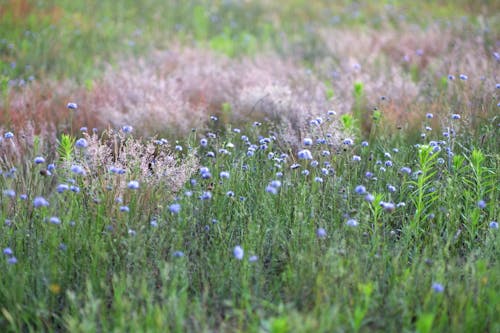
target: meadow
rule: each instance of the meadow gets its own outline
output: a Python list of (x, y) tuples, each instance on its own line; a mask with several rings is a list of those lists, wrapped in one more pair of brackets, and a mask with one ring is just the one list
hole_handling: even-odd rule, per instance
[(181, 0), (160, 1), (0, 0), (0, 315), (1, 332), (500, 332), (499, 230), (500, 206), (500, 4), (495, 1), (356, 1), (296, 0), (282, 1)]

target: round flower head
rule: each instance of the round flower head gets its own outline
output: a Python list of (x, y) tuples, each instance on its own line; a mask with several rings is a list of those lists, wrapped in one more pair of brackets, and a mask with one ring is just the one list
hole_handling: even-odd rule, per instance
[(460, 79), (464, 81), (468, 80), (468, 76), (464, 74), (460, 74), (459, 77)]
[(82, 138), (78, 139), (75, 143), (75, 146), (78, 148), (86, 148), (88, 145), (88, 143), (86, 139)]
[(327, 235), (326, 230), (323, 228), (318, 228), (316, 232), (317, 237), (320, 238), (325, 238)]
[(229, 172), (225, 171), (221, 171), (220, 174), (220, 178), (225, 179), (229, 179), (230, 175)]
[(4, 247), (3, 253), (8, 256), (12, 256), (13, 254), (13, 252), (11, 248), (9, 247), (5, 248)]
[(353, 219), (349, 219), (346, 223), (347, 226), (354, 227), (358, 226), (358, 224), (359, 224), (357, 220)]
[(69, 103), (67, 103), (67, 108), (71, 110), (75, 110), (79, 108), (78, 107), (77, 103), (71, 102)]
[(179, 213), (181, 209), (181, 205), (177, 203), (175, 203), (169, 206), (169, 211), (174, 214), (178, 214)]
[(208, 140), (206, 138), (202, 138), (200, 141), (200, 145), (203, 147), (206, 147), (208, 144)]
[(455, 120), (457, 120), (461, 118), (462, 117), (458, 114), (452, 114), (451, 118)]
[(40, 164), (45, 163), (45, 161), (44, 157), (40, 156), (36, 157), (35, 156), (34, 163), (36, 164)]
[(311, 146), (313, 144), (313, 140), (310, 138), (304, 138), (303, 143), (306, 146)]
[(33, 202), (34, 207), (36, 208), (41, 207), (45, 207), (49, 206), (49, 203), (45, 198), (41, 197), (36, 197)]
[(73, 173), (80, 175), (84, 175), (86, 174), (84, 169), (81, 166), (77, 165), (72, 165), (70, 169)]
[(432, 290), (436, 293), (440, 293), (444, 292), (444, 286), (442, 284), (438, 283), (433, 283), (432, 286)]
[(122, 131), (125, 133), (130, 134), (128, 133), (132, 133), (133, 129), (133, 127), (129, 125), (126, 125), (122, 127)]
[(357, 185), (359, 186), (356, 186), (355, 191), (356, 193), (361, 195), (366, 193), (366, 189), (365, 186), (361, 185)]
[(498, 229), (499, 227), (498, 222), (494, 221), (492, 221), (489, 223), (489, 227), (492, 229)]
[(11, 132), (7, 132), (4, 134), (4, 138), (7, 139), (12, 139), (14, 136), (15, 135)]
[(426, 116), (426, 118), (431, 119), (433, 118), (433, 114), (431, 113), (427, 113)]
[(139, 182), (134, 180), (133, 180), (129, 182), (127, 186), (130, 190), (131, 189), (135, 190), (139, 188)]
[(238, 245), (234, 247), (233, 252), (234, 257), (238, 260), (242, 260), (244, 256), (244, 251), (242, 247)]
[(298, 158), (300, 159), (304, 159), (311, 160), (313, 158), (311, 152), (309, 150), (305, 149), (298, 152)]

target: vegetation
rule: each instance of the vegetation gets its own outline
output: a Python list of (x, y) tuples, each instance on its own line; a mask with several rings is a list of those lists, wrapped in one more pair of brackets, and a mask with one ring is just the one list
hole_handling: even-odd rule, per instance
[(22, 1), (4, 1), (0, 6), (0, 69), (2, 93), (0, 99), (0, 272), (0, 330), (7, 332), (42, 331), (97, 332), (117, 331), (191, 332), (495, 332), (500, 330), (498, 203), (500, 199), (499, 111), (500, 11), (496, 1), (361, 2), (343, 1), (256, 1)]

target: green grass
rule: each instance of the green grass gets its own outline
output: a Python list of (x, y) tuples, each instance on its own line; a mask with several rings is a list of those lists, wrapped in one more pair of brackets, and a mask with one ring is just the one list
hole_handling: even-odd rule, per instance
[[(172, 138), (169, 145), (155, 138), (137, 138), (123, 131), (100, 131), (94, 136), (84, 135), (89, 147), (76, 147), (79, 137), (57, 131), (54, 136), (6, 135), (8, 128), (0, 128), (0, 322), (1, 332), (67, 331), (72, 332), (427, 332), (500, 332), (499, 249), (500, 156), (498, 134), (498, 89), (490, 96), (477, 89), (481, 117), (468, 117), (466, 102), (469, 87), (458, 79), (448, 91), (448, 81), (428, 82), (428, 98), (440, 102), (433, 119), (425, 118), (427, 104), (413, 106), (423, 123), (392, 133), (393, 119), (383, 107), (373, 112), (374, 121), (365, 118), (369, 82), (357, 82), (352, 88), (354, 114), (322, 115), (323, 124), (306, 127), (301, 133), (314, 144), (296, 147), (289, 143), (281, 123), (244, 124), (239, 132), (232, 124), (207, 119), (207, 128), (197, 128), (185, 137)], [(386, 1), (394, 7), (342, 1), (333, 6), (321, 1), (288, 1), (275, 9), (259, 2), (151, 1), (81, 1), (11, 2), (0, 9), (0, 28), (6, 41), (0, 45), (2, 85), (5, 96), (11, 79), (62, 80), (70, 77), (90, 87), (105, 62), (146, 54), (153, 48), (168, 48), (171, 42), (195, 43), (235, 57), (273, 50), (288, 55), (287, 40), (303, 47), (305, 64), (322, 56), (315, 28), (326, 26), (359, 29), (397, 28), (399, 14), (405, 12), (408, 20), (423, 29), (435, 19), (452, 20), (469, 13), (472, 28), (498, 20), (494, 13), (495, 2), (484, 2), (491, 12), (481, 21), (478, 15), (486, 10), (474, 2), (427, 1), (418, 5), (402, 1)], [(330, 122), (343, 123), (345, 133), (325, 133)], [(301, 149), (309, 149), (314, 159), (299, 159)], [(36, 197), (46, 198), (48, 206), (35, 207)], [(422, 137), (414, 129), (432, 125)], [(138, 179), (139, 189), (129, 189), (127, 183)], [(235, 112), (226, 102), (220, 114)], [(330, 83), (325, 97), (336, 98)], [(235, 255), (237, 245), (244, 250), (242, 259)], [(16, 17), (16, 7), (26, 3), (21, 15)], [(498, 35), (493, 28), (487, 49)], [(81, 166), (86, 174), (76, 174), (74, 166)], [(421, 5), (428, 9), (429, 15), (421, 15)], [(454, 112), (462, 114), (462, 119), (451, 119)], [(46, 159), (41, 164), (34, 161), (40, 155)], [(425, 75), (414, 75), (414, 80), (421, 81)], [(348, 136), (354, 143), (343, 143)]]
[[(206, 148), (194, 141), (184, 143), (196, 149), (201, 165), (209, 168), (212, 177), (204, 180), (198, 171), (174, 201), (182, 207), (178, 214), (169, 211), (171, 201), (164, 201), (160, 187), (143, 185), (137, 190), (119, 189), (116, 178), (133, 179), (138, 176), (132, 165), (124, 176), (91, 169), (84, 155), (74, 155), (73, 162), (89, 167), (87, 176), (75, 176), (61, 163), (50, 177), (42, 177), (38, 171), (44, 166), (31, 163), (33, 156), (10, 177), (5, 168), (1, 182), (2, 189), (16, 189), (19, 193), (11, 199), (6, 193), (1, 197), (3, 228), (0, 243), (14, 251), (0, 262), (2, 272), (0, 325), (10, 331), (30, 330), (109, 331), (202, 331), (216, 329), (224, 331), (259, 331), (266, 327), (273, 332), (310, 331), (494, 331), (498, 330), (498, 230), (488, 225), (497, 218), (499, 154), (494, 141), (481, 146), (472, 137), (454, 144), (475, 149), (455, 149), (453, 158), (446, 153), (451, 141), (444, 142), (439, 153), (424, 145), (418, 148), (406, 143), (396, 145), (381, 138), (365, 148), (358, 142), (337, 151), (326, 144), (309, 148), (318, 164), (300, 159), (301, 169), (290, 169), (294, 156), (281, 160), (280, 138), (271, 138), (265, 125), (243, 131), (257, 147), (252, 157), (239, 134), (229, 131), (224, 137), (209, 139)], [(57, 193), (54, 186), (65, 181), (70, 176), (80, 185), (80, 192)], [(51, 202), (49, 207), (33, 208), (33, 198), (42, 194)], [(226, 147), (232, 141), (231, 155), (205, 156), (207, 152)], [(355, 187), (361, 184), (375, 197), (373, 202), (366, 201), (365, 196), (355, 193)], [(282, 181), (275, 195), (265, 190), (272, 180)], [(234, 259), (232, 251), (239, 244), (245, 251), (243, 260)], [(259, 134), (270, 139), (266, 150), (258, 149)], [(399, 204), (394, 210), (380, 207), (381, 201)], [(210, 190), (213, 198), (201, 201), (200, 196)], [(433, 291), (433, 283), (442, 284), (444, 292)], [(346, 225), (347, 219), (355, 219), (359, 224), (354, 227)], [(48, 219), (56, 215), (62, 222), (54, 225)], [(229, 179), (219, 177), (221, 170), (230, 172)], [(412, 174), (401, 173), (402, 166), (412, 168)], [(326, 237), (317, 236), (318, 228), (326, 229)], [(29, 194), (26, 202), (19, 198), (20, 192)], [(127, 213), (118, 211), (124, 204), (131, 210)], [(365, 178), (366, 171), (374, 172), (374, 178)], [(354, 154), (362, 157), (360, 162), (352, 161)], [(485, 208), (478, 207), (479, 199), (486, 202)], [(7, 259), (17, 257), (17, 263), (9, 264)], [(321, 171), (327, 161), (328, 176)], [(393, 161), (392, 167), (384, 166), (387, 160)], [(387, 185), (395, 186), (396, 192), (389, 191)], [(308, 176), (301, 174), (306, 168), (311, 172)], [(176, 257), (176, 251), (183, 251), (183, 257)]]

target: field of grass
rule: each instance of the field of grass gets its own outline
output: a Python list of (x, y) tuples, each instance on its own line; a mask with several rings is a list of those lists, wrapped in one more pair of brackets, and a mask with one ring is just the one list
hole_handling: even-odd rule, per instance
[(495, 1), (266, 1), (160, 1), (0, 0), (0, 315), (0, 332), (500, 332), (499, 230), (500, 204), (500, 4)]

